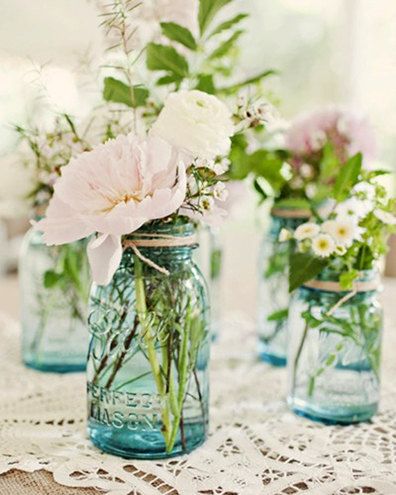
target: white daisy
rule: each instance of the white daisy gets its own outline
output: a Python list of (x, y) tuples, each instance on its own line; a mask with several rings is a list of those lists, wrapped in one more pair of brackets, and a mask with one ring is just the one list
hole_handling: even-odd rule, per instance
[(353, 197), (337, 205), (335, 212), (337, 216), (344, 217), (349, 217), (356, 221), (361, 219), (365, 217), (373, 210), (374, 206), (373, 202), (368, 199), (361, 199)]
[(354, 240), (359, 239), (363, 229), (359, 227), (357, 223), (348, 218), (343, 220), (331, 220), (327, 221), (322, 224), (322, 231), (332, 236), (332, 237), (336, 242), (337, 245), (347, 247), (351, 246)]
[(307, 239), (311, 239), (319, 234), (320, 230), (320, 227), (316, 224), (309, 222), (308, 222), (299, 226), (295, 231), (294, 236), (296, 240), (301, 241)]
[(378, 208), (374, 211), (375, 216), (382, 222), (385, 224), (390, 225), (396, 225), (396, 217), (391, 213)]
[(333, 239), (330, 235), (326, 234), (321, 234), (313, 239), (312, 244), (312, 249), (315, 254), (320, 257), (327, 257), (334, 253), (336, 245)]

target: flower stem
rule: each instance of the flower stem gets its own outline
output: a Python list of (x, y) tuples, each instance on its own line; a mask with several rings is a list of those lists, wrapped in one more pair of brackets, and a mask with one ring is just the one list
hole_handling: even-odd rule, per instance
[(292, 393), (294, 393), (296, 388), (297, 376), (298, 367), (303, 348), (308, 332), (309, 329), (308, 322), (306, 322), (303, 334), (294, 360), (293, 379)]
[(136, 255), (134, 258), (136, 309), (139, 321), (143, 332), (143, 336), (147, 349), (148, 360), (149, 360), (156, 386), (163, 403), (162, 416), (163, 425), (164, 429), (163, 433), (167, 449), (169, 445), (169, 437), (171, 430), (169, 408), (167, 398), (166, 390), (163, 379), (160, 365), (158, 361), (154, 340), (147, 317), (147, 310), (145, 288), (144, 284), (142, 263)]

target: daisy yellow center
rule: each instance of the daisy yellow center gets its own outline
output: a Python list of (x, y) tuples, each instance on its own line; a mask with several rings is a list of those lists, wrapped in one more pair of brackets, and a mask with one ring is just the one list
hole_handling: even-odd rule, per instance
[(318, 245), (319, 249), (321, 249), (323, 250), (328, 248), (329, 247), (329, 243), (328, 240), (324, 239), (320, 239), (322, 240), (319, 240)]

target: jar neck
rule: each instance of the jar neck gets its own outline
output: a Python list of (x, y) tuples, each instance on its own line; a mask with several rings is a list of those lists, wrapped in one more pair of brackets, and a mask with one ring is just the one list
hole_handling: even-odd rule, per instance
[(293, 231), (300, 225), (308, 221), (308, 218), (296, 218), (284, 217), (271, 215), (270, 228), (270, 235), (277, 238), (282, 229), (286, 229), (292, 231)]
[(168, 223), (147, 224), (132, 234), (123, 237), (124, 253), (126, 257), (141, 255), (146, 258), (159, 261), (164, 264), (184, 263), (192, 260), (193, 251), (198, 245), (195, 225), (190, 222), (183, 222), (178, 224)]

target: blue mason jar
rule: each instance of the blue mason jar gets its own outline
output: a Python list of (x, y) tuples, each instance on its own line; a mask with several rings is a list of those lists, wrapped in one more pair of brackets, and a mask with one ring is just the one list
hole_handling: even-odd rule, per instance
[(147, 237), (181, 239), (179, 246), (139, 247), (137, 251), (131, 248), (124, 249), (122, 261), (109, 286), (96, 286), (92, 290), (89, 323), (92, 336), (90, 346), (87, 371), (88, 387), (88, 429), (93, 443), (104, 451), (126, 458), (147, 459), (166, 458), (190, 452), (205, 441), (208, 429), (208, 399), (209, 387), (208, 370), (210, 345), (208, 303), (204, 280), (192, 257), (194, 245), (183, 245), (184, 238), (192, 238), (196, 228), (190, 223), (177, 224), (157, 223), (155, 227), (141, 229), (125, 239), (131, 242), (143, 234)]
[(288, 403), (292, 410), (299, 414), (328, 423), (341, 423), (348, 424), (370, 419), (377, 411), (380, 392), (380, 368), (381, 342), (383, 326), (383, 310), (378, 300), (377, 277), (374, 272), (363, 272), (362, 277), (357, 285), (357, 292), (341, 292), (337, 282), (339, 275), (325, 270), (316, 281), (298, 289), (293, 296), (290, 309), (289, 326), (288, 381), (289, 384)]
[(259, 358), (275, 366), (285, 366), (287, 359), (287, 323), (290, 298), (288, 276), (289, 252), (292, 246), (291, 242), (279, 242), (279, 236), (282, 229), (294, 230), (309, 218), (309, 212), (277, 209), (271, 212), (269, 228), (265, 235), (260, 249), (259, 260), (258, 317)]
[(21, 251), (19, 269), (21, 302), (22, 354), (23, 360), (26, 365), (37, 370), (53, 372), (72, 372), (85, 370), (89, 339), (87, 324), (87, 309), (91, 282), (86, 250), (86, 240), (66, 245), (49, 247), (44, 244), (41, 232), (30, 230), (25, 237)]

